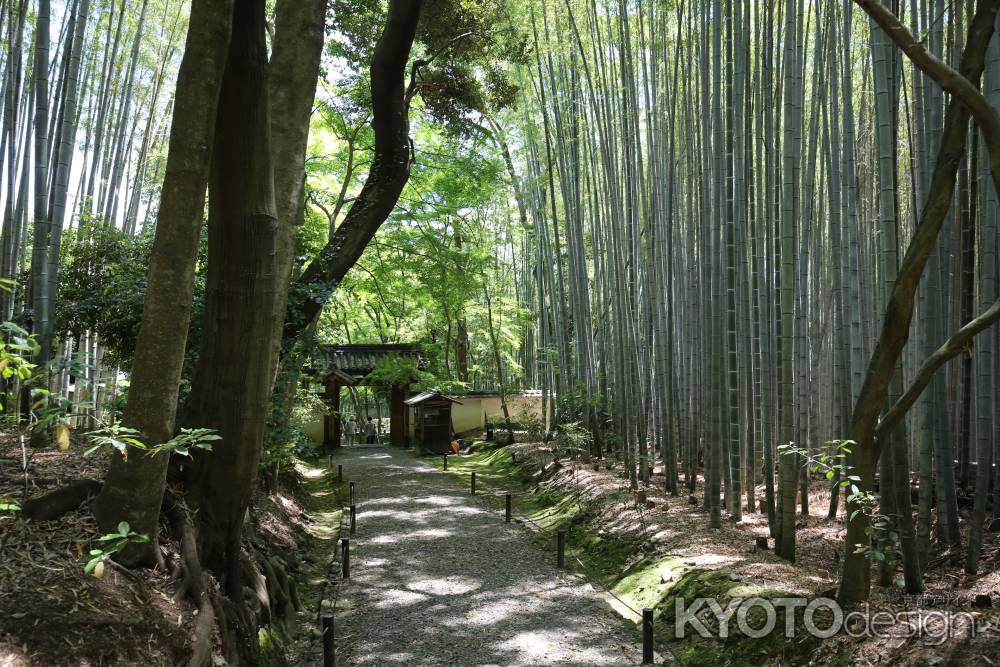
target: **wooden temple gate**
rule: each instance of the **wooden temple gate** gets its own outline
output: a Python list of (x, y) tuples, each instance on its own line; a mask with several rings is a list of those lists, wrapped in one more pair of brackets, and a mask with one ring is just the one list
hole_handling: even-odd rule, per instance
[[(424, 360), (418, 346), (409, 344), (363, 344), (359, 345), (322, 345), (327, 361), (327, 369), (322, 383), (324, 387), (324, 398), (331, 412), (324, 418), (323, 445), (326, 450), (341, 446), (343, 431), (340, 406), (340, 394), (343, 387), (353, 387), (365, 384), (367, 378), (383, 360), (402, 357), (412, 359), (418, 369), (423, 366)], [(406, 447), (406, 437), (409, 431), (409, 411), (405, 402), (409, 396), (409, 384), (394, 384), (389, 388), (390, 398), (390, 442), (393, 446)]]

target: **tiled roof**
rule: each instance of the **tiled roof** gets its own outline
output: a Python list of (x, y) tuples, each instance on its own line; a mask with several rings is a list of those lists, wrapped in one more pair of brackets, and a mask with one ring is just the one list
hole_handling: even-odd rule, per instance
[(360, 379), (371, 373), (381, 360), (397, 356), (408, 357), (414, 360), (419, 368), (425, 368), (426, 361), (418, 345), (412, 344), (360, 344), (356, 345), (320, 345), (326, 359), (325, 372), (330, 373), (337, 371), (345, 375)]

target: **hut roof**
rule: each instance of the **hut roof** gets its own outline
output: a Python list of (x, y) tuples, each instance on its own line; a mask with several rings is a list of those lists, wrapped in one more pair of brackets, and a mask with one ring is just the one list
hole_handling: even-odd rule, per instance
[(441, 401), (457, 404), (461, 404), (461, 402), (452, 398), (448, 397), (437, 391), (427, 391), (412, 397), (404, 402), (411, 407), (428, 402)]

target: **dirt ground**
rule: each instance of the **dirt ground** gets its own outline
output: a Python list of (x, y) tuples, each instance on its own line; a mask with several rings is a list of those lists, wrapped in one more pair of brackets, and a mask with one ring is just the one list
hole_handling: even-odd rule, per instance
[[(101, 580), (84, 573), (85, 556), (100, 536), (86, 505), (52, 522), (33, 522), (10, 512), (0, 512), (0, 666), (71, 665), (172, 665), (186, 659), (195, 618), (192, 606), (177, 597), (176, 580), (167, 572), (130, 572), (109, 564)], [(798, 518), (797, 561), (793, 565), (754, 545), (757, 537), (768, 537), (765, 517), (747, 513), (741, 522), (724, 521), (721, 530), (709, 529), (699, 478), (692, 503), (686, 491), (677, 498), (663, 492), (663, 478), (656, 470), (650, 486), (630, 491), (619, 467), (563, 460), (563, 466), (541, 484), (546, 493), (569, 498), (586, 511), (588, 531), (617, 538), (635, 550), (608, 577), (613, 580), (642, 558), (673, 557), (692, 567), (723, 570), (750, 586), (815, 596), (830, 595), (837, 585), (845, 526), (843, 513), (834, 520), (826, 519), (827, 493), (817, 480), (810, 495), (811, 516)], [(817, 664), (926, 666), (935, 665), (1000, 665), (1000, 533), (987, 533), (978, 577), (965, 576), (960, 555), (934, 550), (925, 577), (927, 592), (920, 600), (907, 599), (899, 589), (873, 588), (872, 609), (894, 611), (914, 609), (924, 627), (933, 627), (942, 612), (970, 614), (981, 630), (973, 637), (967, 628), (932, 644), (896, 623), (880, 639), (838, 636), (824, 642), (810, 661)], [(315, 649), (316, 639), (308, 633), (317, 602), (325, 569), (323, 556), (336, 541), (335, 531), (317, 541), (317, 526), (339, 524), (336, 501), (320, 505), (328, 515), (311, 517), (323, 481), (306, 479), (307, 494), (295, 489), (260, 495), (251, 513), (258, 539), (275, 549), (301, 553), (304, 564), (297, 576), (305, 609), (294, 632), (300, 644)], [(20, 442), (8, 432), (0, 430), (0, 498), (20, 502), (77, 479), (101, 479), (103, 472), (102, 457), (83, 457), (84, 443), (75, 441), (67, 453), (50, 450), (30, 452), (27, 487), (23, 476)], [(530, 473), (551, 460), (551, 452), (537, 444), (517, 444), (509, 449)], [(993, 609), (975, 608), (976, 595), (989, 596)], [(164, 544), (167, 565), (177, 562), (175, 546)], [(968, 508), (963, 506), (963, 531), (967, 530)], [(760, 664), (808, 664), (777, 660)], [(851, 656), (839, 664), (831, 657)], [(295, 646), (284, 657), (295, 659)]]
[[(32, 521), (10, 512), (0, 512), (0, 667), (84, 665), (182, 665), (188, 657), (196, 610), (178, 595), (176, 578), (168, 572), (157, 570), (130, 571), (108, 562), (101, 579), (84, 572), (85, 557), (101, 537), (87, 503), (54, 521)], [(27, 483), (22, 472), (22, 451), (19, 441), (8, 432), (0, 432), (0, 498), (20, 502), (57, 488), (72, 480), (103, 478), (103, 456), (84, 456), (84, 444), (74, 440), (69, 451), (30, 450)], [(304, 539), (309, 521), (294, 490), (281, 490), (272, 494), (259, 494), (251, 511), (255, 539), (274, 550), (297, 551)], [(178, 561), (176, 545), (165, 541), (162, 546), (168, 568)]]

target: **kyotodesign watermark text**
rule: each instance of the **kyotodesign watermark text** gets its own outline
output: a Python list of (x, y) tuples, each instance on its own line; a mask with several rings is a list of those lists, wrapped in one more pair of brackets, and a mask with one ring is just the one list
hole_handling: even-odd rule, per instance
[(789, 639), (803, 632), (823, 640), (842, 633), (851, 637), (916, 638), (931, 646), (940, 644), (952, 637), (975, 637), (982, 629), (976, 615), (970, 612), (912, 610), (890, 611), (872, 609), (867, 603), (846, 613), (835, 600), (828, 598), (781, 597), (777, 598), (748, 597), (728, 599), (723, 603), (713, 598), (695, 598), (689, 605), (681, 597), (675, 600), (674, 635), (678, 640), (692, 631), (703, 637), (726, 638), (735, 633), (751, 638), (762, 638), (781, 631)]

